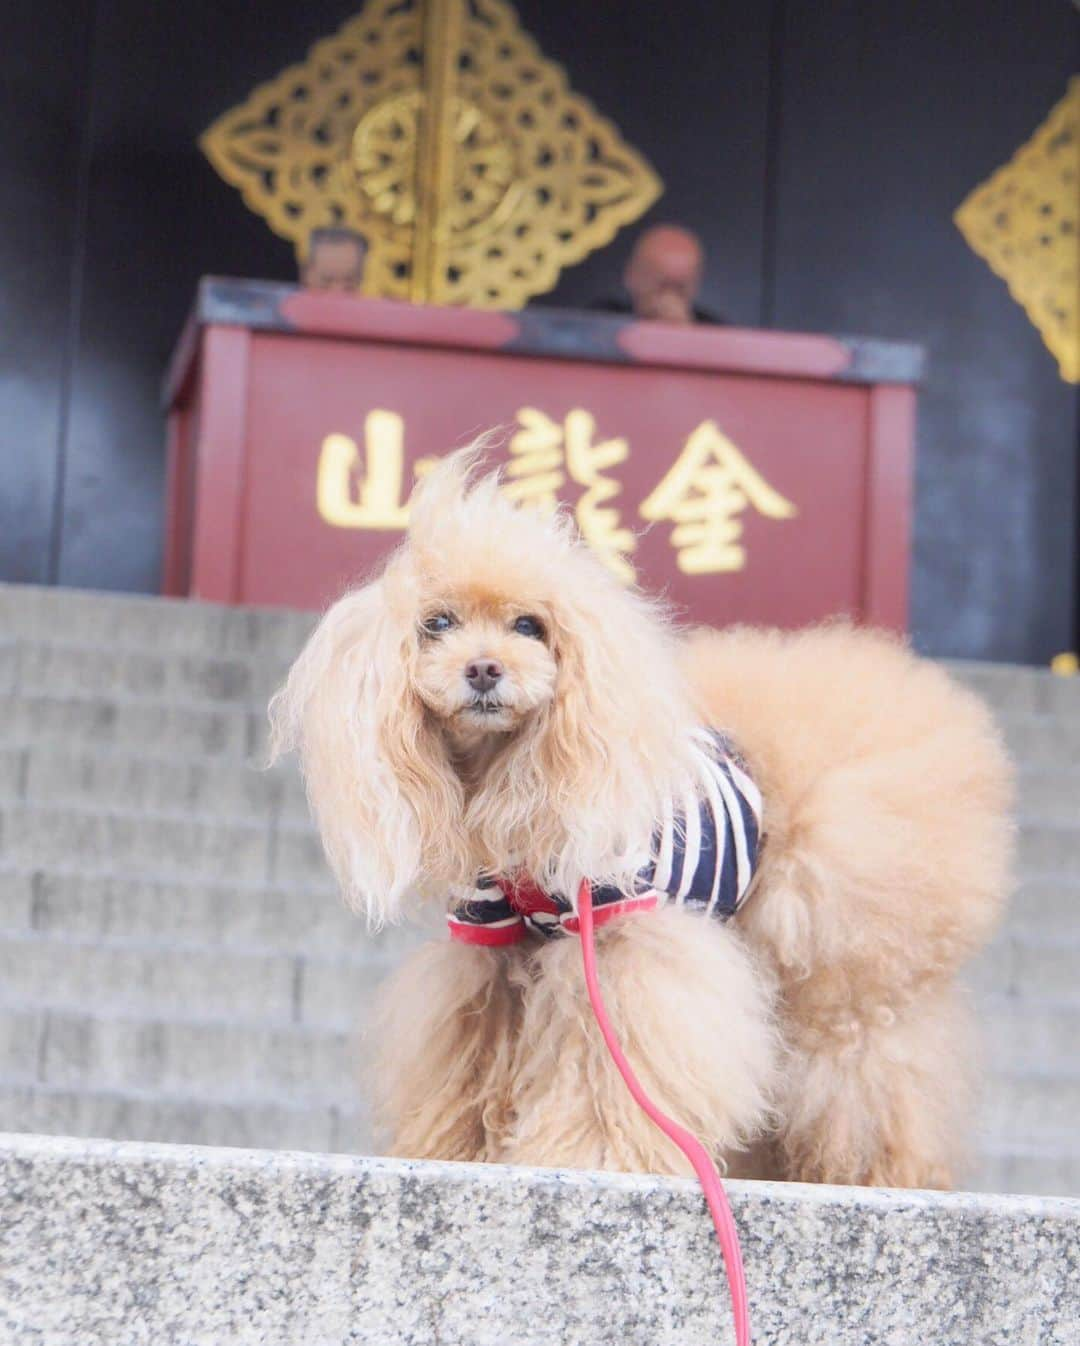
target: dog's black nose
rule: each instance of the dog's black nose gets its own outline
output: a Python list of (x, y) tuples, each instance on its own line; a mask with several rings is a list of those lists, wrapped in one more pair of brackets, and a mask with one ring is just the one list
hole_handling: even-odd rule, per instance
[(485, 693), (491, 690), (502, 676), (503, 672), (502, 666), (496, 661), (488, 659), (484, 659), (467, 664), (465, 670), (465, 677), (471, 687), (479, 693)]

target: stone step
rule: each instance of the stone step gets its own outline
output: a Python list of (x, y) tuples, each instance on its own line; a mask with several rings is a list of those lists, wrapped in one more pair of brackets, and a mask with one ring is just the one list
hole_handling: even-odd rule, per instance
[[(205, 701), (159, 701), (111, 696), (53, 696), (31, 688), (23, 693), (5, 696), (0, 721), (0, 747), (11, 748), (48, 744), (110, 748), (131, 754), (190, 759), (206, 756), (246, 761), (264, 757), (267, 738), (266, 700), (234, 704)], [(1021, 768), (1059, 773), (1064, 777), (1076, 769), (1080, 754), (1080, 717), (1067, 718), (1033, 714), (1001, 721), (1011, 755)]]
[(358, 950), (387, 951), (406, 946), (416, 935), (393, 927), (377, 934), (368, 933), (361, 918), (347, 911), (329, 884), (321, 888), (284, 888), (253, 884), (143, 879), (69, 871), (0, 869), (0, 933), (52, 935), (87, 940), (118, 936), (151, 941), (233, 945), (290, 952)]
[(16, 639), (0, 644), (1, 689), (11, 694), (44, 695), (59, 698), (104, 698), (122, 701), (145, 701), (161, 704), (198, 704), (248, 707), (264, 706), (283, 679), (298, 648), (281, 658), (221, 656), (209, 646), (204, 652), (173, 653), (153, 645), (138, 649), (122, 649), (112, 644), (84, 645), (62, 638), (43, 643)]
[[(315, 620), (314, 615), (262, 613), (261, 618), (284, 617), (284, 639), (273, 643), (271, 655), (261, 648), (224, 654), (214, 645), (174, 648), (155, 639), (133, 646), (117, 644), (107, 631), (91, 644), (79, 640), (64, 627), (43, 639), (33, 639), (15, 627), (4, 630), (0, 650), (0, 692), (20, 692), (61, 697), (101, 697), (223, 704), (264, 705), (282, 680)], [(945, 663), (952, 676), (984, 699), (1002, 719), (1054, 716), (1080, 719), (1080, 678), (1055, 677), (1044, 670), (1005, 666)]]
[(1080, 1197), (1080, 1150), (1073, 1153), (1054, 1153), (1043, 1150), (1029, 1151), (1019, 1148), (995, 1153), (983, 1153), (967, 1184), (972, 1191), (1018, 1193), (1040, 1195)]
[[(1017, 778), (1017, 811), (1021, 820), (1064, 825), (1080, 826), (1080, 770), (1056, 768), (1050, 769), (1026, 768), (1019, 771)], [(298, 803), (302, 803), (302, 795), (298, 795)]]
[[(315, 1108), (327, 1105), (356, 1110), (361, 1094), (361, 1067), (367, 1056), (361, 1025), (353, 1032), (286, 1026), (271, 1027), (219, 1020), (178, 1020), (46, 1009), (0, 1008), (0, 1078), (6, 1085), (42, 1085), (51, 1090), (87, 1089), (93, 1092), (149, 1092), (205, 1102)], [(0, 1130), (9, 1129), (0, 1117)]]
[(266, 771), (256, 762), (223, 758), (138, 755), (109, 748), (68, 747), (60, 743), (44, 743), (31, 746), (0, 748), (0, 802), (47, 806), (93, 806), (100, 809), (240, 821), (270, 821), (283, 817), (302, 826), (309, 822), (309, 811), (299, 771), (291, 759)]
[[(60, 637), (70, 643), (175, 656), (187, 652), (227, 659), (293, 658), (314, 624), (316, 614), (269, 608), (239, 608), (196, 601), (29, 585), (1, 584), (0, 589), (0, 628), (6, 639), (51, 644)], [(1046, 712), (1080, 707), (1080, 678), (1053, 677), (1046, 669), (963, 660), (946, 663), (952, 673), (998, 708)]]
[[(0, 802), (84, 806), (91, 800), (95, 808), (241, 820), (266, 820), (281, 816), (300, 825), (309, 822), (308, 806), (296, 761), (288, 759), (267, 771), (256, 761), (222, 757), (166, 755), (127, 751), (111, 746), (69, 745), (62, 741), (46, 741), (25, 746), (0, 748)], [(1029, 769), (1020, 772), (1018, 795), (1021, 818), (1026, 821), (1080, 827), (1080, 769)]]
[(266, 882), (274, 879), (276, 831), (251, 823), (222, 823), (165, 815), (97, 811), (91, 808), (15, 806), (0, 809), (0, 836), (6, 865), (24, 867), (59, 861), (64, 868), (77, 868), (89, 873), (128, 873), (156, 877), (221, 879), (226, 876), (249, 882)]
[(1076, 923), (1080, 918), (1080, 875), (1061, 874), (1057, 876), (1031, 877), (1020, 883), (1010, 901), (1007, 917), (1007, 927), (1018, 930), (1051, 931), (1071, 930), (1075, 934)]
[[(475, 1346), (673, 1342), (693, 1346), (731, 1341), (731, 1313), (719, 1256), (698, 1186), (687, 1180), (310, 1155), (258, 1153), (10, 1136), (0, 1152), (0, 1199), (8, 1216), (0, 1231), (0, 1260), (7, 1269), (0, 1325), (9, 1340), (108, 1341), (352, 1342), (364, 1346), (464, 1343)], [(932, 1338), (936, 1346), (1011, 1346), (1020, 1341), (1069, 1344), (1080, 1316), (1080, 1278), (1075, 1276), (1080, 1204), (1062, 1200), (733, 1183), (727, 1185), (740, 1232), (755, 1341), (861, 1345)]]
[(1025, 879), (1038, 876), (1080, 877), (1080, 819), (1073, 823), (1025, 822), (1019, 828), (1015, 873)]
[(980, 1115), (979, 1149), (993, 1151), (998, 1149), (1038, 1151), (1042, 1153), (1076, 1155), (1080, 1150), (1080, 1130), (1076, 1124), (1080, 1113), (1080, 1074), (1074, 1061), (1072, 1073), (1036, 1071), (1005, 1073), (988, 1073), (983, 1082)]
[[(230, 882), (139, 879), (120, 875), (89, 875), (81, 871), (0, 868), (0, 932), (65, 936), (85, 940), (123, 935), (136, 939), (279, 949), (293, 953), (368, 949), (389, 957), (412, 946), (419, 938), (442, 936), (441, 915), (434, 910), (425, 929), (389, 928), (377, 933), (368, 932), (361, 918), (345, 909), (330, 883), (292, 888)], [(1022, 885), (1013, 898), (999, 942), (1014, 934), (1041, 942), (1080, 937), (1080, 882), (1061, 879), (1034, 879)], [(995, 962), (982, 984), (987, 989), (1007, 990), (1012, 978), (1012, 963)]]
[(0, 808), (0, 841), (4, 862), (9, 867), (32, 868), (44, 865), (96, 874), (124, 874), (155, 878), (203, 878), (208, 880), (311, 885), (330, 892), (332, 886), (318, 840), (310, 825), (282, 821), (274, 826), (248, 821), (222, 821), (179, 815), (61, 806), (10, 805)]
[[(315, 832), (309, 824), (283, 819), (274, 826), (248, 821), (213, 821), (208, 818), (79, 807), (14, 804), (0, 809), (0, 840), (5, 865), (26, 868), (57, 865), (94, 874), (123, 873), (151, 878), (204, 878), (211, 881), (226, 876), (244, 882), (331, 888), (327, 867)], [(1025, 878), (1080, 874), (1080, 826), (1032, 822), (1021, 829), (1017, 872)]]
[[(197, 946), (208, 955), (216, 948), (297, 956), (304, 954), (379, 960), (396, 960), (422, 940), (442, 937), (441, 916), (434, 910), (424, 928), (392, 927), (373, 933), (330, 892), (248, 885), (221, 886), (70, 873), (0, 870), (0, 935), (47, 937), (84, 943), (141, 942), (155, 947), (172, 945)], [(967, 980), (985, 995), (998, 995), (1000, 1012), (1012, 1012), (1017, 995), (1068, 999), (1073, 993), (1072, 970), (1080, 938), (1080, 886), (1039, 882), (1022, 888), (1013, 906), (1014, 917), (992, 947), (973, 965)], [(1048, 937), (1047, 921), (1057, 933)]]
[(1067, 1005), (1080, 1003), (1080, 937), (1075, 930), (1068, 934), (1057, 934), (1052, 931), (1005, 928), (995, 940), (964, 972), (963, 980), (980, 993), (1023, 998), (1029, 1001), (1042, 1001)]
[(1064, 770), (1074, 769), (1080, 756), (1080, 717), (1070, 716), (1031, 715), (1005, 718), (1000, 721), (1007, 747), (1015, 762), (1024, 767)]
[(989, 994), (981, 997), (978, 1006), (978, 1022), (985, 1060), (990, 1071), (1003, 1074), (1023, 1074), (1033, 1070), (1068, 1078), (1080, 1069), (1080, 997), (1072, 1003), (1039, 1002), (1034, 996), (1001, 996)]
[[(355, 1104), (362, 1086), (360, 1062), (367, 1059), (365, 1004), (357, 1003), (358, 1018), (347, 1026), (331, 1027), (212, 1019), (164, 1018), (156, 1005), (145, 1007), (143, 1015), (94, 1008), (93, 1012), (0, 1003), (0, 1080), (10, 1084), (43, 1084), (52, 1088), (86, 1087), (98, 1090), (146, 1090), (221, 1101)], [(1058, 1086), (1072, 1097), (1077, 1072), (1076, 1045), (1080, 1038), (1080, 1006), (1025, 1008), (997, 998), (987, 998), (979, 1007), (986, 1076), (1001, 1078), (1008, 1102), (1033, 1079), (1037, 1090)], [(986, 1100), (987, 1114), (1009, 1110), (993, 1090)], [(1003, 1128), (1011, 1136), (1009, 1117), (988, 1122), (990, 1133), (999, 1138)], [(368, 969), (370, 988), (376, 986), (379, 974)]]
[[(405, 948), (430, 936), (427, 931), (404, 931), (373, 945), (358, 924), (350, 942), (301, 952), (284, 944), (258, 946), (92, 935), (81, 938), (50, 935), (39, 930), (28, 933), (7, 932), (0, 940), (0, 986), (6, 1003), (80, 1011), (92, 1006), (98, 1011), (199, 1019), (217, 1017), (274, 1025), (306, 1024), (351, 1030), (363, 1022), (374, 987)], [(1044, 1012), (1043, 1029), (1053, 1024), (1063, 1036), (1073, 1020), (1066, 1011), (1080, 1006), (1080, 942), (1017, 933), (1004, 936), (971, 969), (965, 979), (997, 1015), (993, 1032), (1005, 1036), (1019, 1053), (1038, 1031), (1022, 1018), (1029, 1012)], [(1061, 1035), (1047, 1049), (1050, 1058), (1068, 1051)]]
[[(15, 992), (31, 1001), (78, 1007), (80, 995), (141, 996), (146, 1004), (159, 994), (169, 1006), (193, 996), (191, 1013), (229, 1013), (214, 997), (231, 996), (286, 1021), (294, 1014), (295, 982), (307, 962), (311, 970), (303, 975), (305, 1001), (313, 1022), (349, 1022), (356, 966), (371, 962), (384, 966), (423, 939), (441, 936), (436, 911), (425, 929), (402, 928), (371, 937), (362, 921), (343, 912), (329, 888), (323, 893), (256, 885), (237, 888), (86, 874), (0, 871), (0, 911), (8, 913), (0, 945), (0, 967), (9, 966), (8, 1000)], [(1049, 930), (1039, 925), (1006, 927), (992, 944), (965, 972), (965, 980), (979, 993), (1066, 1005), (1080, 1002), (1080, 930), (1063, 922)], [(250, 987), (236, 980), (243, 969), (253, 981)]]
[(1038, 715), (1080, 717), (1080, 676), (1057, 676), (1046, 669), (1015, 665), (982, 663), (975, 661), (946, 661), (944, 665), (953, 676), (981, 697), (1001, 716)]
[(48, 644), (62, 636), (64, 641), (85, 646), (177, 656), (188, 653), (204, 659), (209, 653), (220, 659), (256, 659), (284, 663), (296, 656), (316, 620), (315, 614), (280, 609), (231, 607), (196, 601), (26, 585), (1, 584), (0, 589), (0, 630), (6, 638)]
[(266, 736), (266, 711), (235, 707), (216, 707), (206, 703), (160, 704), (148, 701), (120, 701), (108, 698), (59, 698), (29, 694), (5, 698), (0, 723), (0, 745), (7, 747), (44, 743), (123, 749), (128, 752), (190, 759), (204, 757), (249, 760), (264, 751)]
[(84, 1012), (92, 1006), (94, 1012), (203, 1020), (211, 1017), (275, 1027), (299, 1024), (351, 1031), (366, 1021), (374, 988), (392, 965), (390, 960), (366, 953), (358, 957), (301, 957), (284, 953), (155, 944), (125, 940), (79, 942), (31, 935), (20, 939), (10, 935), (0, 940), (0, 986), (6, 1004)]
[[(175, 1093), (152, 1088), (139, 1081), (128, 1087), (106, 1087), (90, 1079), (67, 1084), (0, 1078), (0, 1130), (206, 1145), (256, 1145), (271, 1149), (338, 1149), (362, 1153), (371, 1149), (371, 1133), (363, 1092), (344, 1089), (336, 1102), (331, 1088), (320, 1091), (317, 1081), (305, 1080), (289, 1098), (214, 1096), (213, 1086), (201, 1080)], [(1010, 1191), (1054, 1195), (1080, 1195), (1080, 1155), (1075, 1134), (1005, 1125), (995, 1127), (988, 1116), (981, 1129), (985, 1138), (970, 1168), (961, 1175), (963, 1189), (979, 1191)], [(998, 1086), (998, 1093), (1024, 1091), (1024, 1081)], [(168, 1041), (178, 1047), (187, 1045), (175, 1024)], [(253, 1068), (248, 1077), (263, 1084), (262, 1068)], [(122, 1064), (113, 1074), (124, 1075), (127, 1067)], [(1050, 1086), (1044, 1082), (1041, 1098)]]
[[(42, 1087), (48, 1093), (82, 1090), (93, 1093), (153, 1095), (260, 1109), (275, 1106), (317, 1108), (330, 1104), (346, 1112), (357, 1110), (364, 1095), (363, 1068), (369, 1054), (363, 1007), (348, 1027), (329, 1028), (205, 1019), (163, 1018), (155, 1006), (140, 1015), (95, 1008), (94, 1012), (0, 1005), (0, 1082), (11, 1088)], [(1061, 1123), (1080, 1098), (1075, 1055), (1080, 1009), (1003, 1010), (995, 1001), (983, 1004), (980, 1021), (986, 1048), (980, 1136), (984, 1146), (997, 1155), (1042, 1139), (1039, 1154), (1080, 1160), (1080, 1134)], [(16, 1129), (12, 1118), (0, 1115), (0, 1130)]]
[[(332, 1104), (292, 1105), (283, 1102), (219, 1101), (140, 1090), (103, 1090), (0, 1083), (0, 1125), (9, 1133), (37, 1133), (58, 1136), (105, 1137), (136, 1141), (153, 1141), (208, 1146), (256, 1147), (279, 1150), (361, 1150), (370, 1147), (369, 1123), (363, 1110), (343, 1110)], [(104, 1338), (101, 1346), (117, 1338)]]

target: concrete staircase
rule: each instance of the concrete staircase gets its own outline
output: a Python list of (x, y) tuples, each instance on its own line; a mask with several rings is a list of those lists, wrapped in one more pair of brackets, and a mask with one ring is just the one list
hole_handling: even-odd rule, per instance
[[(364, 1057), (362, 1026), (374, 986), (416, 934), (395, 932), (374, 941), (340, 908), (310, 825), (295, 768), (258, 771), (267, 700), (311, 627), (311, 616), (48, 589), (0, 586), (0, 1087), (0, 1130), (332, 1152), (365, 1150), (370, 1144), (358, 1080)], [(970, 665), (955, 671), (994, 703), (1023, 769), (1020, 886), (1007, 926), (972, 978), (982, 1009), (990, 1068), (977, 1187), (998, 1191), (1080, 1194), (1080, 796), (1080, 681), (1022, 669)]]

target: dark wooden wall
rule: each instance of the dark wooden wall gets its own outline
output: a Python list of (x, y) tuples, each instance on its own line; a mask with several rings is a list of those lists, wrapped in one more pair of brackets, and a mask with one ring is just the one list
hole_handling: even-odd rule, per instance
[[(957, 203), (1030, 136), (1080, 64), (1080, 22), (1070, 0), (941, 0), (917, 6), (850, 0), (811, 6), (790, 1), (674, 0), (671, 4), (518, 0), (523, 25), (660, 171), (668, 190), (650, 218), (679, 220), (702, 232), (711, 253), (705, 301), (735, 322), (923, 340), (931, 363), (920, 416), (914, 604), (916, 642), (931, 653), (1039, 661), (1077, 641), (1079, 399), (1006, 289), (967, 248), (950, 218)], [(291, 278), (292, 254), (201, 159), (195, 139), (211, 120), (358, 10), (361, 0), (243, 3), (238, 0), (40, 0), (32, 7), (4, 0), (0, 77), (0, 578), (153, 592), (158, 584), (164, 474), (157, 383), (200, 273)], [(574, 306), (615, 290), (632, 233), (564, 275), (550, 300)]]

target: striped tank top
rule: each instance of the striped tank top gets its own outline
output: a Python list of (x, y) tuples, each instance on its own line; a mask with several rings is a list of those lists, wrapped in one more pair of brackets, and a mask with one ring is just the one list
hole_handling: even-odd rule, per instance
[[(677, 796), (667, 801), (653, 835), (649, 860), (642, 866), (632, 894), (613, 887), (595, 886), (592, 895), (596, 926), (620, 914), (652, 909), (664, 903), (687, 907), (724, 921), (734, 915), (748, 894), (756, 871), (762, 835), (762, 798), (746, 767), (723, 734), (703, 728), (694, 731), (693, 773)], [(531, 931), (549, 937), (578, 930), (574, 904), (566, 894), (542, 892), (528, 877), (484, 878), (455, 901), (448, 916), (450, 935), (461, 942), (492, 946), (512, 944)]]

